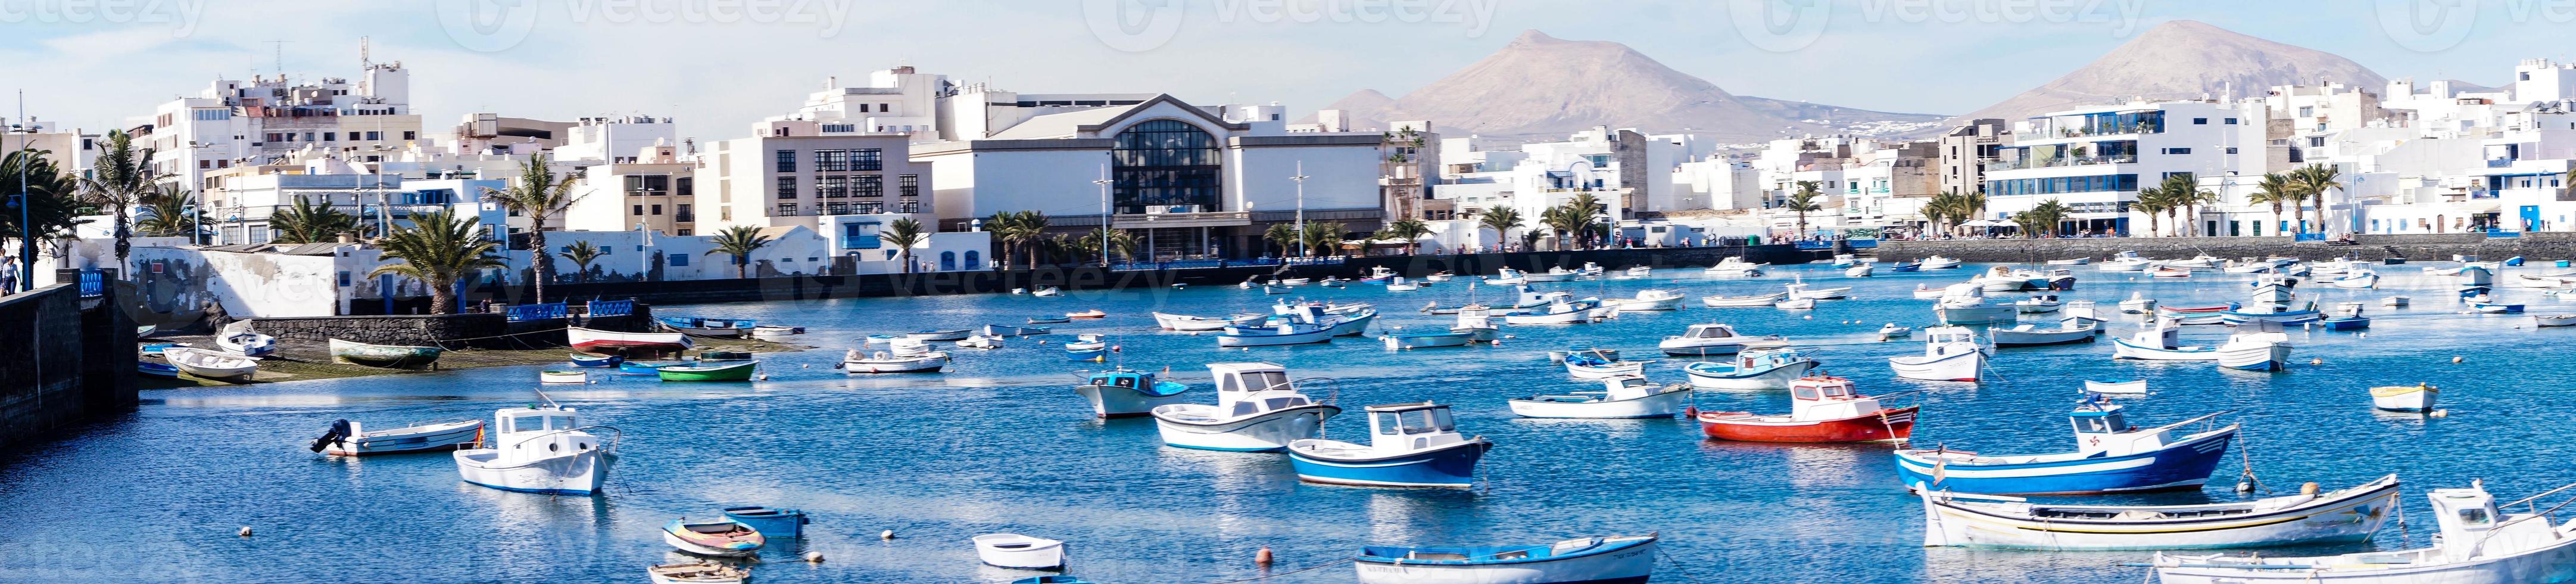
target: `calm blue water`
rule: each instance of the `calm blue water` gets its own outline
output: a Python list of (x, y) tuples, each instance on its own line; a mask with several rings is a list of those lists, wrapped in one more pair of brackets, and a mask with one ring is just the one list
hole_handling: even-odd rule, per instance
[[(1220, 353), (1211, 338), (1153, 331), (1149, 309), (1210, 315), (1261, 309), (1276, 298), (1236, 289), (900, 299), (656, 307), (659, 313), (749, 317), (816, 330), (802, 341), (827, 349), (763, 357), (770, 380), (746, 384), (669, 384), (629, 377), (551, 394), (593, 422), (624, 429), (623, 453), (607, 495), (591, 498), (506, 493), (460, 483), (445, 454), (331, 460), (302, 448), (334, 418), (376, 425), (465, 417), (532, 401), (536, 366), (147, 393), (139, 411), (0, 459), (0, 520), (10, 525), (0, 580), (398, 581), (641, 581), (642, 567), (667, 560), (657, 529), (672, 518), (745, 503), (800, 507), (817, 517), (803, 543), (773, 546), (761, 582), (889, 581), (994, 582), (1029, 575), (978, 566), (967, 537), (1005, 530), (1072, 541), (1076, 575), (1104, 583), (1203, 582), (1258, 576), (1253, 550), (1274, 547), (1278, 573), (1351, 556), (1363, 543), (1536, 543), (1575, 535), (1663, 532), (1670, 557), (1657, 581), (1736, 581), (1793, 575), (1810, 581), (2137, 581), (2144, 573), (2115, 565), (2144, 555), (1923, 549), (1919, 503), (1896, 484), (1887, 446), (1779, 446), (1705, 441), (1686, 421), (1543, 421), (1512, 418), (1504, 399), (1577, 386), (1541, 353), (1579, 340), (1650, 356), (1655, 340), (1704, 320), (1826, 344), (1826, 367), (1874, 393), (1926, 389), (1917, 443), (2000, 454), (2071, 450), (2062, 416), (2082, 379), (2150, 379), (2153, 396), (2135, 402), (2132, 421), (2153, 424), (2228, 409), (2247, 429), (2207, 493), (2126, 498), (2171, 503), (2228, 499), (2242, 456), (2275, 489), (2313, 480), (2334, 489), (2394, 471), (2408, 482), (2408, 514), (2427, 518), (2420, 490), (2481, 479), (2508, 501), (2570, 480), (2576, 444), (2554, 412), (2570, 363), (2560, 352), (2575, 330), (2532, 330), (2527, 317), (2460, 315), (2447, 289), (2412, 266), (2389, 267), (2384, 291), (2307, 290), (2327, 301), (2372, 300), (2372, 334), (2295, 332), (2297, 366), (2285, 374), (2221, 371), (2211, 365), (2111, 362), (2108, 343), (2005, 350), (1992, 361), (2003, 379), (1979, 385), (1895, 381), (1884, 358), (1921, 351), (1920, 343), (1855, 344), (1886, 321), (1924, 325), (1931, 310), (1906, 290), (1966, 280), (1970, 269), (1852, 280), (1822, 266), (1789, 267), (1757, 280), (1706, 280), (1695, 270), (1669, 270), (1650, 280), (1545, 285), (1615, 297), (1652, 285), (1700, 295), (1768, 293), (1799, 273), (1818, 286), (1857, 286), (1857, 300), (1827, 302), (1811, 313), (1693, 307), (1590, 325), (1508, 328), (1503, 346), (1390, 353), (1370, 340)], [(1472, 492), (1383, 490), (1299, 484), (1282, 455), (1212, 453), (1160, 447), (1150, 420), (1097, 421), (1069, 388), (1080, 365), (1023, 339), (995, 352), (962, 352), (948, 375), (850, 378), (828, 368), (865, 334), (1001, 322), (1097, 307), (1113, 317), (1059, 326), (1058, 332), (1113, 332), (1131, 368), (1171, 368), (1205, 392), (1205, 362), (1259, 360), (1284, 363), (1298, 376), (1336, 377), (1343, 406), (1431, 399), (1456, 404), (1461, 428), (1499, 443), (1482, 465), (1486, 485)], [(2173, 305), (2238, 299), (2249, 277), (2206, 274), (2187, 281), (2149, 281), (2080, 268), (2080, 297), (2112, 305), (2136, 290)], [(1469, 294), (1462, 282), (1399, 295), (1371, 286), (1299, 290), (1308, 298), (1380, 302), (1384, 325), (1445, 326), (1449, 319), (1410, 312), (1425, 302), (1458, 305)], [(2373, 413), (2365, 387), (2422, 382), (2441, 385), (2446, 419)], [(1700, 392), (1702, 407), (1780, 411), (1788, 400), (1777, 392)], [(1337, 566), (1273, 581), (1346, 582), (1351, 570)], [(1353, 413), (1330, 423), (1332, 434), (1358, 437), (1365, 418)], [(2503, 300), (2553, 308), (2533, 290), (2502, 289)], [(799, 546), (828, 555), (820, 566), (788, 561)], [(1676, 360), (1649, 367), (1659, 381), (1681, 381)], [(2411, 294), (2413, 309), (2377, 308), (2378, 297)], [(2224, 329), (2198, 326), (2186, 335), (2216, 341)], [(2421, 546), (2432, 524), (2418, 520), (2407, 532)], [(2393, 522), (2377, 546), (2402, 545)]]

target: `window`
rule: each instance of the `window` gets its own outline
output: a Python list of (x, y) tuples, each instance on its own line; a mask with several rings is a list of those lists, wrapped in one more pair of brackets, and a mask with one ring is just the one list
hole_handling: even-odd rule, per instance
[(651, 210), (651, 214), (656, 216), (663, 215), (663, 205), (655, 204), (650, 206)]
[(857, 181), (855, 188), (857, 197), (881, 197), (883, 194), (882, 175), (861, 175), (856, 177)]
[(1118, 213), (1143, 213), (1148, 206), (1176, 207), (1181, 206), (1195, 207), (1200, 211), (1218, 210), (1221, 193), (1221, 154), (1218, 141), (1208, 133), (1178, 120), (1160, 119), (1140, 123), (1118, 134), (1111, 154), (1113, 175), (1112, 197)]
[(644, 209), (643, 205), (632, 205), (631, 215), (640, 216), (644, 214)]
[(2303, 106), (2299, 108), (2299, 117), (2314, 117), (2314, 112), (2315, 108), (2312, 106)]
[(679, 177), (674, 181), (675, 195), (681, 197), (694, 197), (694, 181), (693, 177)]
[(2224, 118), (2224, 124), (2229, 125), (2239, 125), (2239, 118)]
[(877, 171), (882, 170), (882, 148), (864, 148), (856, 150), (851, 170), (860, 171)]
[(851, 177), (834, 175), (818, 177), (817, 191), (819, 198), (843, 198), (848, 196), (851, 181)]
[(2207, 125), (2208, 121), (2208, 118), (2193, 118), (2193, 125)]
[(2191, 154), (2191, 148), (2183, 147), (2173, 147), (2163, 149), (2163, 154), (2176, 155), (2184, 155)]
[(776, 194), (779, 199), (793, 199), (798, 197), (798, 182), (796, 177), (788, 176), (777, 177)]
[(2233, 147), (2229, 147), (2224, 149), (2224, 153), (2229, 154), (2239, 154), (2238, 148)]
[(797, 215), (798, 205), (795, 203), (780, 203), (776, 205), (775, 216), (792, 216)]
[(336, 141), (336, 132), (324, 132), (322, 135), (322, 141)]
[(657, 196), (669, 194), (668, 190), (670, 179), (669, 175), (634, 175), (624, 177), (625, 191), (630, 196)]
[(352, 285), (352, 274), (348, 271), (337, 271), (337, 285), (341, 287), (347, 287)]
[[(671, 265), (675, 267), (686, 267), (690, 265), (690, 255), (686, 254), (674, 254), (669, 256)], [(682, 231), (677, 235), (686, 236), (691, 235), (686, 231)]]
[(416, 131), (404, 131), (402, 134), (402, 138), (407, 141), (416, 139)]
[(826, 172), (838, 172), (848, 170), (850, 150), (816, 150), (814, 154), (815, 171)]
[(876, 249), (882, 246), (880, 235), (880, 224), (872, 222), (842, 223), (842, 247), (846, 249)]
[(719, 221), (730, 221), (731, 219), (730, 207), (719, 207)]
[(797, 166), (796, 160), (797, 156), (795, 150), (778, 150), (775, 152), (776, 164), (775, 172), (797, 172)]
[(904, 174), (899, 176), (899, 195), (903, 197), (917, 197), (919, 194), (919, 184), (918, 175), (914, 174)]
[(2313, 137), (2309, 138), (2309, 147), (2321, 147), (2325, 146), (2325, 137), (2320, 136), (2318, 137)]
[(952, 271), (956, 269), (956, 253), (952, 251), (942, 251), (940, 257), (940, 271)]
[(682, 222), (694, 222), (693, 205), (684, 203), (675, 205), (675, 221)]

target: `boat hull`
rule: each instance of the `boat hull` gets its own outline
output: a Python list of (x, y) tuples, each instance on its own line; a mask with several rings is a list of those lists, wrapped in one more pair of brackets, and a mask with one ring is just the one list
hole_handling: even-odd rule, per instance
[(1451, 347), (1467, 346), (1477, 339), (1478, 333), (1473, 331), (1461, 332), (1407, 335), (1390, 334), (1381, 336), (1382, 342), (1391, 350)]
[(1326, 455), (1292, 444), (1288, 451), (1293, 469), (1302, 481), (1355, 486), (1394, 487), (1462, 488), (1473, 487), (1476, 464), (1491, 446), (1491, 442), (1475, 439), (1438, 448), (1392, 456), (1363, 458), (1344, 458)]
[(2097, 330), (2047, 330), (2025, 331), (1998, 328), (1989, 330), (1989, 334), (1992, 344), (1998, 347), (2023, 346), (2038, 346), (2095, 342)]
[(489, 449), (458, 450), (454, 455), (461, 478), (468, 483), (507, 491), (549, 494), (593, 495), (601, 490), (617, 456), (598, 450), (590, 450), (513, 465), (493, 464), (492, 459), (497, 452)]
[(2292, 348), (2291, 344), (2273, 343), (2246, 347), (2221, 347), (2215, 351), (2216, 359), (2221, 367), (2240, 370), (2263, 371), (2279, 371), (2287, 368)]
[(1446, 564), (1397, 561), (1391, 558), (1363, 558), (1354, 562), (1360, 584), (1644, 584), (1649, 580), (1657, 555), (1654, 540), (1639, 545), (1595, 554), (1526, 562), (1473, 564)]
[(1093, 407), (1096, 417), (1107, 418), (1140, 417), (1149, 415), (1154, 408), (1165, 405), (1186, 403), (1188, 399), (1185, 392), (1159, 396), (1120, 387), (1093, 385), (1083, 385), (1075, 387), (1075, 392), (1085, 398)]
[(2114, 359), (2152, 360), (2163, 361), (2213, 361), (2217, 359), (2217, 349), (2206, 347), (2186, 347), (2167, 349), (2135, 344), (2123, 339), (2114, 339)]
[(1678, 414), (1690, 393), (1687, 389), (1654, 394), (1639, 398), (1626, 400), (1583, 402), (1538, 400), (1525, 398), (1508, 400), (1514, 415), (1533, 418), (1582, 419), (1666, 418)]
[(2017, 311), (2013, 305), (1981, 305), (1972, 307), (1948, 307), (1936, 308), (1936, 315), (1942, 323), (1947, 325), (1988, 324), (2012, 322), (2017, 319)]
[(662, 381), (691, 382), (749, 381), (756, 367), (757, 362), (715, 367), (692, 367), (680, 366), (659, 368), (656, 372)]
[(1902, 441), (1908, 439), (1919, 411), (1918, 407), (1908, 406), (1850, 418), (1818, 421), (1789, 421), (1784, 416), (1770, 417), (1745, 415), (1703, 414), (1698, 419), (1704, 434), (1711, 438), (1732, 441), (1794, 443), (1824, 443)]
[(2047, 550), (2088, 550), (2093, 551), (2207, 549), (2366, 541), (2393, 513), (2399, 486), (2392, 480), (2384, 486), (2325, 504), (2263, 512), (2201, 518), (2125, 521), (2047, 519), (1997, 513), (1975, 507), (1939, 503), (1935, 494), (1925, 493), (1926, 546), (1959, 546)]
[(1968, 351), (1936, 358), (1924, 356), (1906, 356), (1889, 358), (1889, 363), (1899, 378), (1936, 381), (1978, 381), (1985, 364), (1985, 356), (1982, 351)]
[(1331, 329), (1319, 329), (1311, 331), (1287, 334), (1240, 334), (1228, 333), (1219, 335), (1217, 339), (1218, 347), (1248, 347), (1308, 344), (1329, 342), (1332, 337)]
[(868, 360), (844, 361), (843, 366), (844, 373), (857, 374), (906, 373), (937, 372), (949, 362), (945, 355), (916, 358), (902, 358), (886, 360)]
[(325, 454), (341, 456), (355, 456), (452, 450), (477, 442), (483, 428), (482, 421), (474, 420), (396, 429), (375, 435), (361, 435), (330, 443), (323, 449)]
[(2576, 539), (2564, 539), (2551, 546), (2518, 554), (2458, 563), (2423, 565), (2388, 564), (2385, 568), (2371, 569), (2354, 566), (2337, 566), (2330, 569), (2234, 569), (2201, 566), (2161, 567), (2156, 570), (2159, 581), (2168, 584), (2250, 584), (2266, 582), (2352, 584), (2508, 584), (2576, 581)]
[(1269, 452), (1284, 449), (1290, 441), (1315, 437), (1325, 420), (1340, 412), (1340, 408), (1327, 405), (1311, 405), (1274, 411), (1241, 419), (1206, 421), (1185, 420), (1163, 414), (1168, 410), (1159, 407), (1153, 414), (1159, 434), (1165, 444), (1176, 447), (1206, 450), (1244, 452)]
[(1899, 451), (1895, 453), (1900, 483), (1910, 486), (1921, 484), (1953, 492), (2004, 495), (2071, 495), (2197, 488), (2208, 481), (2237, 429), (2233, 426), (2199, 435), (2154, 451), (2130, 455), (2014, 463), (1979, 464), (1957, 461), (1943, 465), (1940, 480), (1935, 481), (1935, 460), (1924, 451)]
[(1697, 367), (1685, 366), (1684, 371), (1691, 386), (1698, 389), (1745, 390), (1786, 389), (1790, 383), (1816, 369), (1820, 363), (1811, 359), (1800, 359), (1768, 368), (1757, 369), (1747, 372), (1733, 368)]
[(2429, 412), (2434, 408), (2437, 392), (2428, 389), (2404, 388), (2404, 391), (2388, 392), (2387, 396), (2375, 389), (2373, 393), (2373, 404), (2375, 409), (2396, 412)]

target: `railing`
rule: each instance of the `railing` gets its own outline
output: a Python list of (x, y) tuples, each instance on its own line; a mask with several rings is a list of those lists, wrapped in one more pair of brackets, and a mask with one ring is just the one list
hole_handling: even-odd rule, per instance
[(618, 301), (592, 301), (587, 304), (586, 312), (590, 317), (613, 316), (624, 316), (633, 314), (635, 302), (631, 300), (622, 300)]
[(2487, 168), (2501, 168), (2510, 167), (2514, 161), (2513, 159), (2492, 159), (2484, 161)]
[(1232, 262), (1222, 259), (1202, 259), (1198, 260), (1186, 260), (1151, 262), (1132, 262), (1113, 264), (1111, 268), (1114, 271), (1139, 271), (1218, 268), (1246, 265), (1260, 265), (1246, 262)]
[(2030, 169), (2037, 168), (2053, 168), (2110, 164), (2126, 164), (2139, 162), (2135, 155), (2116, 155), (2110, 156), (2057, 157), (2051, 158), (2005, 160), (1985, 163), (1984, 168), (1989, 171)]
[(507, 307), (506, 322), (519, 322), (558, 319), (566, 318), (569, 312), (567, 303), (560, 302), (547, 304), (516, 305)]

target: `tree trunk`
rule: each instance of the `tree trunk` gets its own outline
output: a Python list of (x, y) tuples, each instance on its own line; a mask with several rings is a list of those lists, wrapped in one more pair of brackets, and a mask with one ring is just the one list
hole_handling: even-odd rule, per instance
[(910, 253), (907, 246), (899, 256), (902, 263), (902, 273), (907, 274), (912, 273), (913, 267), (910, 261)]
[(434, 315), (454, 314), (455, 301), (452, 295), (454, 290), (454, 281), (448, 281), (444, 282), (432, 281), (427, 283), (430, 287), (431, 303), (430, 312)]
[(733, 258), (737, 268), (737, 279), (747, 279), (747, 272), (748, 258), (745, 256), (738, 255)]
[[(532, 224), (531, 237), (533, 265), (536, 272), (535, 282), (533, 288), (536, 303), (541, 304), (545, 303), (545, 285), (554, 276), (552, 256), (547, 250), (545, 239), (543, 235), (544, 215), (531, 213)], [(505, 232), (502, 236), (506, 243), (507, 236)]]

